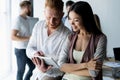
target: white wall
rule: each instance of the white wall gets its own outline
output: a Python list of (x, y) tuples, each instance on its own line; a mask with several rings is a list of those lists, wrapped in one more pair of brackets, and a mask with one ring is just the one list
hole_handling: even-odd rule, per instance
[(33, 3), (34, 9), (34, 17), (38, 17), (40, 21), (41, 20), (44, 19), (44, 4), (45, 0), (34, 0), (34, 5)]
[(103, 32), (107, 35), (108, 43), (107, 55), (111, 57), (114, 56), (113, 51), (113, 47), (120, 47), (120, 35), (119, 37), (120, 31), (119, 32), (120, 28), (120, 23), (119, 25), (120, 21), (120, 9), (119, 11), (120, 5), (120, 0), (85, 0), (83, 1), (88, 1), (91, 5), (94, 12), (94, 13), (98, 14), (98, 15), (100, 18), (101, 25)]
[(1, 50), (0, 55), (1, 55), (0, 58), (0, 68), (1, 66), (0, 70), (1, 74), (0, 72), (0, 80), (6, 75), (8, 75), (8, 74), (11, 70), (12, 66), (11, 65), (11, 60), (12, 62), (11, 57), (12, 57), (11, 54), (11, 43), (10, 34), (10, 30), (11, 22), (10, 24), (11, 16), (10, 18), (11, 12), (11, 7), (10, 9), (11, 5), (11, 0), (0, 0), (0, 26), (1, 24), (0, 31), (0, 38), (1, 36), (0, 43), (0, 52)]
[[(120, 0), (82, 0), (84, 1), (88, 1), (92, 7), (92, 8), (94, 12), (94, 13), (98, 14), (98, 15), (100, 19), (102, 30), (106, 35), (108, 40), (107, 52), (107, 56), (111, 57), (115, 56), (113, 54), (113, 47), (120, 47), (120, 35), (119, 37), (120, 31), (119, 32), (120, 28), (120, 23), (119, 25), (120, 21), (120, 9), (119, 11), (120, 5)], [(44, 6), (44, 0), (34, 0), (34, 7), (35, 17), (39, 17), (41, 19), (45, 18), (43, 17), (44, 15), (43, 16), (44, 12), (43, 14)], [(66, 2), (68, 0), (62, 0)], [(73, 0), (76, 1), (80, 1), (78, 0)]]

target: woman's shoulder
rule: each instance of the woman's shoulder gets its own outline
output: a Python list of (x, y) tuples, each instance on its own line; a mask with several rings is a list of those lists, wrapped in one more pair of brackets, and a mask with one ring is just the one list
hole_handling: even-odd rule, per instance
[(108, 37), (103, 33), (99, 34), (92, 34), (94, 37), (99, 38), (103, 38), (101, 37), (106, 38)]
[(74, 38), (79, 34), (72, 32), (73, 33), (69, 34), (68, 38), (71, 42), (73, 39)]

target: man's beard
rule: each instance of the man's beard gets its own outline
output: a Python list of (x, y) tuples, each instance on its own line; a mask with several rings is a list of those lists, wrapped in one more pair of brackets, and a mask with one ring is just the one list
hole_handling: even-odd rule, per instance
[(31, 12), (29, 12), (28, 11), (27, 16), (31, 16)]

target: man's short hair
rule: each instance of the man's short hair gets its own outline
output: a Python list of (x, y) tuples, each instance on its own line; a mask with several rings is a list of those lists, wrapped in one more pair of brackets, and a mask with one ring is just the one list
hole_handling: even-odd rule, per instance
[(46, 0), (45, 3), (45, 7), (47, 7), (47, 6), (54, 9), (58, 11), (63, 11), (63, 6), (64, 4), (62, 0)]
[(71, 6), (74, 2), (70, 0), (66, 2), (66, 7), (69, 6)]
[(21, 9), (23, 7), (30, 6), (31, 4), (31, 2), (29, 1), (22, 1), (20, 4)]

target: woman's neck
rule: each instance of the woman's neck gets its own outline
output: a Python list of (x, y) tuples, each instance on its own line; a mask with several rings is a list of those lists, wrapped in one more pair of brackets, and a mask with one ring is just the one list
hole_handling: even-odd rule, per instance
[(79, 35), (78, 33), (78, 37), (87, 37), (88, 35), (88, 38), (91, 34), (88, 32), (84, 30), (80, 30)]

